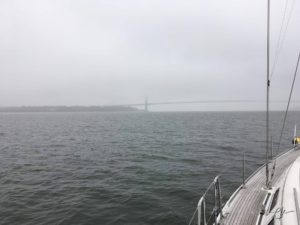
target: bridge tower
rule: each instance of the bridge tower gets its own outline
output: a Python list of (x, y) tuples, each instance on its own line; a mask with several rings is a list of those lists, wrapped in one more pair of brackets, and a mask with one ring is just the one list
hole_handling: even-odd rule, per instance
[(145, 97), (145, 112), (148, 112), (148, 99), (149, 98)]

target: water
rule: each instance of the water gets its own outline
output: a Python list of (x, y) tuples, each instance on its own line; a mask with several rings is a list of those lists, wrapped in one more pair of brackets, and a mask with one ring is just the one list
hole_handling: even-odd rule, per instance
[[(246, 175), (250, 175), (264, 161), (265, 114), (260, 112), (223, 112), (144, 113), (134, 112), (130, 113), (13, 113), (0, 114), (0, 224), (20, 224), (24, 225), (51, 224), (117, 224), (132, 225), (155, 224), (187, 224), (194, 211), (200, 196), (216, 175), (221, 174), (221, 182), (224, 199), (228, 198), (241, 182), (242, 152), (246, 151)], [(289, 118), (283, 142), (283, 148), (290, 147), (294, 123), (300, 124), (300, 112), (292, 112)], [(283, 113), (272, 113), (272, 129), (274, 133), (274, 139), (278, 140)]]

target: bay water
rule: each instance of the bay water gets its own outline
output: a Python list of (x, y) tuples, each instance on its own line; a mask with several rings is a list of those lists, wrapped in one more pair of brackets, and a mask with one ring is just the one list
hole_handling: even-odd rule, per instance
[[(264, 163), (265, 151), (265, 112), (160, 112), (78, 113), (0, 113), (0, 224), (18, 224), (27, 225), (50, 224), (68, 224), (107, 225), (111, 224), (138, 225), (151, 224), (178, 225), (188, 224), (200, 197), (215, 176), (220, 175), (222, 193), (224, 202), (242, 182), (242, 153), (246, 152), (246, 175), (248, 176)], [(278, 152), (277, 148), (278, 140), (283, 119), (283, 112), (271, 112), (271, 134), (274, 141), (274, 155), (291, 147), (294, 123), (300, 124), (300, 112), (290, 112), (283, 138), (282, 146)]]

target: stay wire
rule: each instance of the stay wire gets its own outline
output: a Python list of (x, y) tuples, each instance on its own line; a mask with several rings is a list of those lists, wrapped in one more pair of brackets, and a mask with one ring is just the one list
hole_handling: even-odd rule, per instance
[(289, 1), (290, 0), (286, 0), (285, 2), (285, 6), (283, 15), (281, 23), (281, 25), (278, 38), (276, 46), (275, 55), (275, 59), (272, 66), (271, 75), (271, 79), (273, 74), (275, 68), (275, 64), (276, 65), (279, 53), (279, 47), (281, 42), (283, 30), (283, 27), (285, 23), (286, 17), (287, 8)]
[[(278, 63), (279, 56), (281, 51), (286, 37), (287, 31), (291, 18), (295, 3), (295, 0), (293, 0), (287, 17), (286, 14), (288, 6), (289, 0), (287, 0), (285, 6), (284, 15), (282, 19), (281, 27), (280, 29), (279, 38), (277, 42), (277, 45), (275, 53), (275, 58), (272, 67), (270, 77), (270, 79), (271, 81)], [(286, 18), (288, 18), (287, 19), (286, 25), (285, 22)], [(285, 24), (285, 29), (284, 27), (284, 23)], [(283, 31), (283, 27), (284, 29)]]
[[(287, 106), (284, 117), (283, 125), (281, 130), (280, 137), (276, 153), (278, 153), (280, 148), (283, 134), (286, 122), (288, 112), (290, 103), (291, 101), (292, 94), (294, 87), (295, 82), (297, 75), (299, 65), (300, 57), (300, 51), (299, 53), (296, 67), (292, 84), (289, 96), (289, 98)], [(271, 175), (271, 182), (272, 180), (275, 172), (276, 166), (276, 160), (275, 158), (273, 165)]]
[(283, 125), (281, 130), (280, 137), (278, 145), (277, 152), (277, 154), (280, 148), (283, 134), (285, 126), (286, 121), (289, 108), (290, 104), (293, 91), (295, 82), (297, 75), (299, 65), (300, 57), (300, 52), (299, 52), (296, 68), (294, 74), (294, 76), (290, 92), (287, 106), (284, 117)]

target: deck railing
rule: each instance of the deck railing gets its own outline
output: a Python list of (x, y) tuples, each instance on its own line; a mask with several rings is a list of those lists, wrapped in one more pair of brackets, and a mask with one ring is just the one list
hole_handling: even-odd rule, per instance
[[(197, 220), (197, 225), (204, 225), (213, 224), (217, 225), (221, 220), (223, 216), (222, 207), (223, 207), (221, 193), (220, 180), (220, 176), (216, 176), (214, 180), (210, 184), (200, 199), (197, 206), (196, 210), (191, 219), (189, 225), (191, 225), (195, 218), (196, 214), (198, 215)], [(206, 210), (206, 198), (207, 194), (213, 187), (214, 189), (214, 205), (213, 209), (209, 213), (210, 216), (208, 220), (206, 218), (207, 213)], [(242, 180), (242, 184), (238, 189), (231, 197), (229, 200), (229, 202), (233, 199), (235, 195), (240, 189), (244, 187), (245, 183), (248, 180), (245, 180), (245, 152), (243, 152), (243, 156), (242, 161), (243, 161)], [(214, 222), (211, 221), (211, 219), (214, 219)]]
[[(223, 206), (222, 201), (220, 183), (220, 176), (217, 176), (210, 184), (202, 196), (199, 201), (196, 209), (188, 225), (194, 224), (201, 225), (208, 225), (212, 224), (217, 225), (221, 223), (222, 218), (225, 218), (222, 210)], [(227, 201), (224, 207), (228, 207), (236, 196), (240, 191), (241, 189), (245, 188), (246, 183), (260, 170), (266, 165), (264, 164), (258, 168), (245, 180), (245, 153), (243, 153), (243, 158), (242, 179), (242, 183), (231, 196)], [(207, 193), (213, 189), (214, 187), (214, 207), (209, 214), (206, 211), (206, 201)], [(288, 153), (290, 151), (296, 150), (300, 150), (300, 146), (297, 145), (295, 148), (284, 151), (279, 154), (275, 157), (272, 157), (273, 163), (274, 169), (276, 164), (276, 159), (283, 155)], [(211, 216), (207, 219), (207, 215)], [(210, 220), (214, 218), (214, 221)]]
[(204, 194), (200, 199), (198, 203), (197, 209), (198, 215), (197, 225), (207, 225), (206, 216), (206, 206), (205, 201), (207, 193), (213, 186), (214, 190), (214, 207), (211, 213), (211, 214), (214, 218), (215, 224), (218, 224), (215, 222), (219, 221), (222, 216), (222, 204), (221, 195), (220, 180), (218, 175), (214, 180), (209, 186), (205, 193)]

